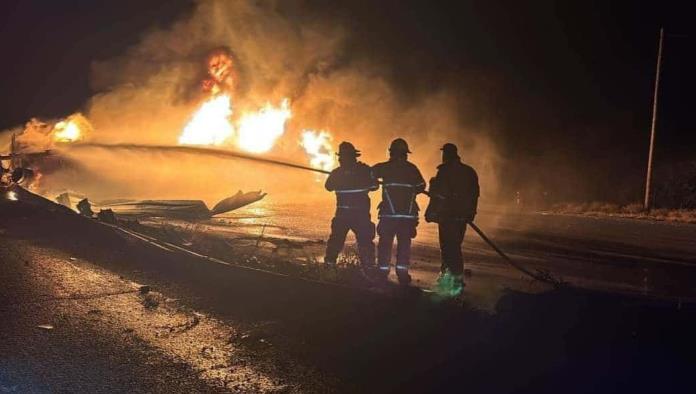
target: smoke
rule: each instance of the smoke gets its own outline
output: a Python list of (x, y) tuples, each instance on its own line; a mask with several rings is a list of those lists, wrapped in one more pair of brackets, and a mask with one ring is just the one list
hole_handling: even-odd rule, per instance
[[(88, 101), (86, 113), (95, 130), (88, 139), (102, 143), (175, 144), (181, 131), (201, 102), (200, 83), (205, 75), (205, 58), (213, 50), (225, 47), (233, 56), (237, 81), (233, 94), (233, 116), (239, 116), (246, 110), (256, 110), (267, 102), (276, 104), (286, 97), (290, 99), (293, 114), (285, 134), (269, 155), (304, 164), (308, 162), (298, 143), (302, 129), (326, 130), (332, 134), (336, 145), (343, 140), (352, 141), (363, 153), (362, 159), (370, 164), (385, 160), (388, 145), (393, 138), (405, 137), (413, 152), (411, 158), (421, 169), (426, 179), (434, 174), (443, 142), (454, 142), (459, 146), (461, 158), (479, 171), (484, 196), (494, 196), (498, 189), (497, 172), (501, 162), (491, 136), (495, 123), (477, 113), (462, 83), (435, 86), (411, 95), (417, 89), (405, 89), (389, 77), (399, 66), (399, 56), (392, 62), (376, 61), (355, 49), (355, 34), (342, 18), (322, 17), (305, 2), (211, 1), (199, 1), (193, 14), (167, 28), (148, 32), (140, 43), (117, 58), (94, 64), (91, 80), (97, 94)], [(314, 174), (216, 158), (204, 158), (185, 155), (108, 152), (100, 150), (89, 152), (71, 152), (72, 156), (98, 177), (89, 182), (74, 176), (55, 179), (73, 188), (102, 197), (196, 197), (213, 201), (239, 189), (264, 189), (281, 196), (316, 195), (329, 199)], [(428, 85), (426, 79), (413, 81), (414, 86)], [(403, 53), (404, 59), (414, 55)]]

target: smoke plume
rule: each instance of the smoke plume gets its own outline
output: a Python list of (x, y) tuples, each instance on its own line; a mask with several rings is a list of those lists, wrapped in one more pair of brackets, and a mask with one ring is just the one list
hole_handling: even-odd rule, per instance
[[(496, 124), (478, 114), (461, 82), (428, 87), (412, 95), (390, 77), (399, 67), (399, 56), (394, 62), (376, 61), (355, 49), (355, 33), (341, 18), (321, 17), (305, 2), (211, 1), (198, 2), (193, 14), (165, 28), (146, 33), (139, 44), (117, 58), (94, 64), (91, 80), (97, 94), (89, 100), (85, 113), (95, 128), (87, 140), (102, 143), (176, 144), (178, 136), (202, 101), (200, 84), (205, 75), (205, 57), (213, 50), (224, 48), (234, 59), (237, 80), (232, 94), (234, 117), (270, 102), (276, 104), (286, 97), (290, 99), (293, 114), (283, 136), (268, 156), (306, 164), (307, 159), (299, 145), (302, 129), (326, 130), (332, 134), (334, 146), (346, 139), (363, 151), (361, 159), (370, 164), (385, 160), (388, 145), (393, 138), (405, 137), (413, 152), (411, 158), (420, 168), (426, 179), (434, 174), (443, 142), (454, 142), (459, 146), (462, 159), (478, 169), (484, 196), (495, 196), (497, 173), (500, 161), (490, 135)], [(85, 167), (93, 182), (85, 184), (86, 177), (66, 176), (55, 180), (96, 197), (114, 197), (203, 198), (211, 202), (239, 189), (265, 189), (275, 196), (319, 195), (330, 198), (314, 174), (262, 165), (187, 155), (128, 153), (97, 149), (73, 154)], [(415, 80), (413, 86), (422, 86), (428, 82)], [(416, 54), (400, 54), (405, 59)]]

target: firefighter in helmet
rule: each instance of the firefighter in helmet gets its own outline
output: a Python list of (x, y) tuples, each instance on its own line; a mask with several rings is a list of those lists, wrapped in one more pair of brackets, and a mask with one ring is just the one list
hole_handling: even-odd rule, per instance
[(467, 224), (473, 221), (477, 211), (477, 207), (480, 190), (476, 171), (471, 167), (462, 163), (458, 154), (456, 145), (447, 142), (442, 148), (442, 163), (437, 168), (437, 175), (431, 179), (429, 188), (430, 202), (425, 213), (426, 222), (438, 222), (438, 229), (442, 263), (440, 276), (437, 284), (439, 292), (455, 296), (461, 293), (464, 285), (462, 280), (463, 268), (463, 260), (461, 248)]
[(361, 153), (350, 142), (342, 142), (339, 146), (338, 156), (340, 166), (332, 171), (325, 182), (325, 189), (336, 193), (337, 205), (334, 218), (331, 223), (331, 233), (326, 247), (325, 264), (329, 267), (335, 267), (338, 255), (343, 248), (348, 231), (352, 230), (356, 237), (361, 264), (364, 271), (369, 271), (374, 267), (375, 261), (374, 239), (375, 235), (375, 226), (370, 217), (370, 200), (368, 192), (378, 190), (378, 184), (369, 166), (357, 160)]
[(418, 168), (408, 160), (407, 156), (410, 152), (407, 142), (401, 138), (394, 139), (389, 148), (389, 160), (375, 165), (373, 169), (374, 176), (382, 181), (382, 200), (378, 206), (379, 220), (377, 231), (379, 236), (378, 249), (378, 265), (382, 279), (389, 275), (393, 241), (395, 237), (397, 242), (396, 265), (396, 273), (400, 284), (410, 284), (411, 278), (409, 273), (411, 241), (416, 235), (416, 228), (418, 224), (418, 216), (419, 208), (415, 200), (417, 195), (425, 190), (425, 182)]

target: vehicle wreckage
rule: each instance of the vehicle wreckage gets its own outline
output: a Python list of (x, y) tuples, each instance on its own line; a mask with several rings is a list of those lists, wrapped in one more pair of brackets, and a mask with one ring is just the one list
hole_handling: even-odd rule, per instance
[(203, 200), (139, 200), (123, 199), (102, 201), (91, 203), (84, 196), (71, 192), (64, 192), (55, 198), (56, 202), (84, 214), (91, 211), (110, 210), (118, 216), (135, 218), (162, 217), (192, 220), (202, 220), (235, 210), (263, 199), (268, 194), (261, 191), (244, 192), (240, 190), (235, 194), (220, 201), (210, 210)]
[[(92, 216), (97, 212), (110, 210), (113, 214), (123, 217), (165, 217), (192, 220), (203, 220), (218, 215), (235, 210), (263, 199), (267, 194), (260, 190), (247, 192), (239, 190), (236, 194), (221, 200), (210, 210), (203, 200), (146, 200), (122, 199), (97, 202), (90, 201), (83, 194), (67, 191), (53, 198), (49, 198), (60, 204), (80, 213), (86, 216)], [(3, 189), (14, 190), (18, 187), (31, 190), (35, 184), (35, 180), (43, 174), (49, 174), (57, 169), (66, 168), (78, 168), (79, 164), (70, 159), (63, 156), (51, 149), (31, 151), (31, 148), (23, 145), (17, 135), (13, 133), (9, 144), (10, 152), (6, 154), (0, 154), (0, 185)], [(44, 137), (50, 134), (48, 125), (33, 119), (26, 129), (37, 135)], [(31, 131), (35, 129), (40, 131)]]

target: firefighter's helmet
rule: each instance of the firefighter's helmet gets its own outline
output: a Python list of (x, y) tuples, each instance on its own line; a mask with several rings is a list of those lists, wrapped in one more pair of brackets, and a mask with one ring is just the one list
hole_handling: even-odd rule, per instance
[(391, 142), (389, 149), (390, 152), (399, 153), (412, 153), (409, 149), (407, 142), (403, 139), (401, 138), (397, 138)]
[(456, 155), (458, 154), (458, 150), (455, 144), (451, 143), (445, 143), (441, 149), (444, 153), (452, 155)]
[(343, 141), (339, 145), (339, 147), (337, 155), (340, 156), (351, 156), (358, 157), (361, 155), (359, 150), (356, 149), (352, 143)]

